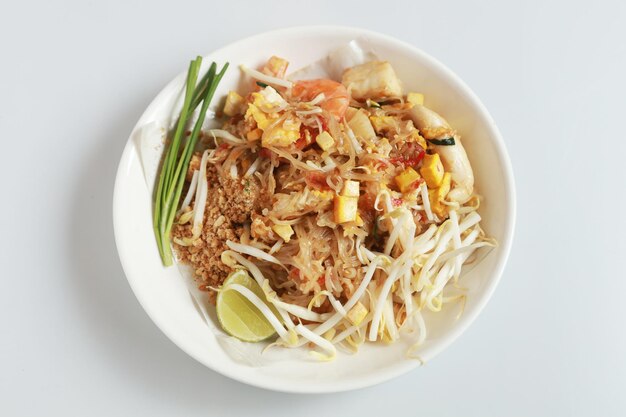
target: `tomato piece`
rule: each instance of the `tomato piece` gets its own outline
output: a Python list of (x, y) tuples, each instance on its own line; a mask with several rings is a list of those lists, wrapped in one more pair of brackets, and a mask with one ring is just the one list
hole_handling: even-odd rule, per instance
[(325, 287), (325, 278), (324, 276), (320, 276), (317, 281), (321, 288), (324, 289)]
[(425, 150), (419, 144), (412, 142), (404, 144), (399, 151), (399, 156), (389, 158), (390, 162), (395, 165), (400, 165), (413, 167), (417, 165), (421, 162), (425, 155)]
[(318, 189), (326, 190), (330, 189), (330, 188), (326, 181), (326, 174), (319, 172), (312, 171), (314, 172), (308, 172), (305, 176), (305, 181), (308, 186)]

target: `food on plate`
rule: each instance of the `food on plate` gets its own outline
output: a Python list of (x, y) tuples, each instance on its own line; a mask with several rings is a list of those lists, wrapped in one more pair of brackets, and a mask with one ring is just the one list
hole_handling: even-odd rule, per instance
[[(293, 80), (286, 78), (288, 63), (284, 58), (272, 57), (258, 70), (240, 67), (249, 82), (247, 91), (227, 92), (221, 114), (225, 118), (221, 128), (202, 131), (194, 129), (183, 153), (189, 161), (179, 180), (185, 182), (175, 204), (171, 233), (178, 260), (191, 266), (197, 282), (212, 302), (217, 301), (218, 316), (225, 331), (245, 341), (259, 341), (275, 334), (274, 345), (291, 347), (308, 345), (320, 359), (334, 358), (338, 345), (355, 351), (364, 341), (392, 342), (411, 332), (417, 346), (426, 339), (423, 311), (440, 311), (444, 304), (463, 304), (465, 296), (458, 282), (464, 264), (473, 261), (476, 249), (496, 244), (481, 229), (472, 168), (458, 132), (440, 115), (424, 105), (429, 98), (417, 92), (405, 92), (390, 62), (371, 61), (345, 69), (341, 80), (321, 79)], [(186, 91), (193, 92), (194, 80)], [(195, 126), (204, 121), (204, 112)]]

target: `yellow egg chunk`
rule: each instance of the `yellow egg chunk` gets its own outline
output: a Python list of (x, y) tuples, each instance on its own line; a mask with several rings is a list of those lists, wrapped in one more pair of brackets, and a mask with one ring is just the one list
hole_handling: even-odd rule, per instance
[(368, 310), (361, 302), (357, 302), (351, 310), (347, 313), (347, 317), (350, 322), (355, 326), (357, 326), (362, 323), (362, 322), (368, 314)]
[(228, 116), (233, 116), (240, 113), (242, 111), (244, 103), (244, 98), (235, 91), (229, 91), (226, 98), (225, 104), (223, 110), (224, 114)]
[(336, 195), (334, 199), (334, 215), (335, 223), (339, 224), (349, 222), (356, 220), (358, 204), (358, 198), (354, 197), (349, 197), (338, 195)]
[(262, 139), (262, 146), (266, 147), (270, 146), (283, 147), (289, 146), (300, 138), (300, 128), (301, 122), (292, 116), (286, 118), (280, 126), (275, 127), (266, 135)]
[(253, 104), (258, 107), (262, 111), (268, 113), (272, 113), (277, 111), (286, 106), (287, 102), (283, 98), (274, 88), (268, 86), (261, 90), (252, 94)]
[(405, 170), (395, 177), (395, 181), (398, 187), (402, 193), (405, 193), (412, 190), (412, 186), (414, 182), (420, 179), (420, 174), (416, 172), (413, 168), (409, 167), (405, 169)]
[(261, 129), (257, 128), (256, 128), (247, 133), (246, 138), (250, 141), (254, 141), (260, 139), (262, 136), (263, 132)]
[(448, 210), (448, 206), (442, 203), (449, 192), (451, 188), (451, 173), (446, 172), (443, 177), (441, 183), (439, 187), (428, 191), (431, 209), (438, 217), (442, 218), (446, 216)]
[(331, 148), (335, 143), (334, 139), (328, 132), (324, 131), (315, 138), (316, 142), (320, 147), (321, 149), (325, 151)]
[(360, 195), (360, 186), (358, 181), (350, 180), (348, 180), (344, 182), (343, 187), (341, 193), (342, 196), (351, 197), (359, 197)]
[(377, 133), (381, 133), (382, 131), (387, 130), (394, 129), (396, 126), (396, 124), (393, 117), (389, 116), (370, 116), (370, 120), (374, 128)]
[(291, 240), (290, 239), (294, 232), (291, 226), (289, 225), (284, 225), (276, 224), (272, 226), (272, 230), (279, 236), (287, 243)]
[(444, 174), (444, 170), (443, 165), (438, 154), (427, 154), (424, 156), (423, 165), (420, 170), (421, 176), (425, 179), (426, 183), (429, 188), (434, 188), (439, 187), (443, 179)]
[(272, 56), (267, 62), (262, 71), (264, 73), (279, 78), (283, 78), (285, 74), (288, 67), (289, 63), (288, 61), (280, 57)]
[(423, 105), (424, 103), (424, 95), (420, 93), (410, 92), (407, 96), (407, 101), (410, 103), (414, 105)]
[(268, 115), (261, 111), (258, 107), (253, 104), (249, 104), (247, 110), (245, 114), (245, 119), (250, 120), (248, 119), (253, 119), (257, 125), (260, 129), (264, 130), (270, 125), (273, 120), (268, 117)]

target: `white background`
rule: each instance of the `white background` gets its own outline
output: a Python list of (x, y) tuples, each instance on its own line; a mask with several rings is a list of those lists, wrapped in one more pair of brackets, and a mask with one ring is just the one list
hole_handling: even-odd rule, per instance
[[(0, 196), (2, 287), (0, 291), (0, 416), (71, 415), (224, 415), (235, 416), (414, 415), (433, 416), (626, 415), (626, 288), (624, 267), (626, 224), (624, 219), (626, 139), (622, 125), (626, 108), (626, 7), (624, 2), (535, 2), (465, 1), (454, 4), (438, 2), (353, 1), (274, 2), (123, 1), (18, 1), (0, 4)], [(381, 31), (418, 46), (447, 64), (481, 97), (501, 129), (514, 166), (518, 195), (518, 221), (513, 251), (498, 290), (480, 317), (456, 343), (426, 366), (386, 384), (354, 392), (316, 396), (285, 395), (252, 388), (227, 379), (201, 366), (166, 339), (143, 312), (124, 278), (113, 240), (111, 205), (114, 176), (121, 151), (134, 123), (157, 92), (195, 56), (261, 31), (302, 24), (341, 24)]]

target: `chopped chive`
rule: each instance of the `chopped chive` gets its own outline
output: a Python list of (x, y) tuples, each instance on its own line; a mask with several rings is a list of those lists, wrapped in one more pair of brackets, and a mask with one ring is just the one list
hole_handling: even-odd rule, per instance
[(455, 145), (455, 141), (454, 137), (449, 137), (451, 138), (437, 139), (428, 139), (429, 142), (435, 145), (444, 146), (451, 146)]
[[(228, 62), (217, 75), (215, 62), (196, 86), (198, 75), (202, 62), (202, 58), (198, 57), (189, 64), (185, 92), (185, 98), (173, 137), (166, 150), (155, 195), (154, 220), (153, 226), (160, 255), (164, 265), (169, 267), (173, 262), (173, 256), (170, 241), (171, 230), (191, 157), (195, 149), (208, 108), (218, 85), (228, 67)], [(190, 135), (186, 140), (182, 151), (180, 150), (185, 127), (196, 108), (202, 104), (199, 116)]]

